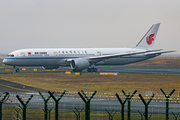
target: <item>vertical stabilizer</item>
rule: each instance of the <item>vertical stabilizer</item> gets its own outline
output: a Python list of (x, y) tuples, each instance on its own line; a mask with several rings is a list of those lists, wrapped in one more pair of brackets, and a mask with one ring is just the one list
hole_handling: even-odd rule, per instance
[(151, 50), (154, 44), (157, 33), (160, 25), (160, 23), (156, 23), (158, 24), (154, 24), (144, 36), (141, 40), (136, 46), (136, 48), (140, 49), (144, 49)]

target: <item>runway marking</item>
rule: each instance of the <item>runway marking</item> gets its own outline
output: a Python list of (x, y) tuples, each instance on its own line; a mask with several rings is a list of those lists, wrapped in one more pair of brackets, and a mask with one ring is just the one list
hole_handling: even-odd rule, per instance
[(37, 91), (26, 90), (18, 88), (13, 87), (6, 85), (0, 84), (2, 86), (13, 89), (24, 91), (37, 93)]

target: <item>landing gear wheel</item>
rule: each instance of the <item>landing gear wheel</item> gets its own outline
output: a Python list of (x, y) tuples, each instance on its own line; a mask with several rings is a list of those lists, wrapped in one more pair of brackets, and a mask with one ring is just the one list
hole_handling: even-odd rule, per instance
[(19, 72), (21, 70), (17, 69), (16, 68), (16, 72)]
[(91, 72), (91, 68), (89, 68), (88, 67), (87, 72)]
[(96, 68), (89, 68), (88, 67), (87, 72), (97, 72), (99, 70)]
[(98, 71), (97, 68), (93, 68), (93, 72), (97, 72)]

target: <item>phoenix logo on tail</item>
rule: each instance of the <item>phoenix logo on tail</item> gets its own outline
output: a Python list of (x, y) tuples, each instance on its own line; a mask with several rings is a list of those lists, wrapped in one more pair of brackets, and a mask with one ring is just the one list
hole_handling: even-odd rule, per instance
[(154, 38), (153, 38), (155, 33), (153, 34), (152, 34), (146, 37), (146, 41), (148, 45), (151, 45), (152, 43), (153, 40), (154, 42)]

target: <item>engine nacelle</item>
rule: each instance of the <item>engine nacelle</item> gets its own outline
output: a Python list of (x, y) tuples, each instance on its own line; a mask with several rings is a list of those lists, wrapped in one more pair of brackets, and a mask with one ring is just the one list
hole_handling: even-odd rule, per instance
[(46, 69), (56, 69), (60, 67), (58, 66), (44, 66), (41, 68)]
[(74, 70), (80, 70), (87, 69), (88, 68), (90, 64), (88, 60), (81, 58), (76, 58), (78, 59), (73, 59), (70, 63), (71, 68)]

